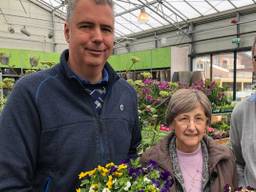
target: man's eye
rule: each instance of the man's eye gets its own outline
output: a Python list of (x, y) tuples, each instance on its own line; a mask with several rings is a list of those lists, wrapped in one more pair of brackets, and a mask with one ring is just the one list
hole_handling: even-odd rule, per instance
[(80, 28), (89, 28), (89, 25), (81, 25)]
[(111, 28), (105, 27), (106, 28), (102, 28), (102, 31), (110, 33), (114, 32), (113, 31)]

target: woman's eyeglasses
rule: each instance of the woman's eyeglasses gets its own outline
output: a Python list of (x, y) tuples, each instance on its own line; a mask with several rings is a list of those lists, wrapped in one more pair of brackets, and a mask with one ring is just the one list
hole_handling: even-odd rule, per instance
[(192, 120), (194, 124), (199, 126), (204, 125), (205, 125), (207, 121), (207, 117), (202, 116), (192, 117), (193, 118), (186, 116), (182, 117), (178, 117), (174, 119), (179, 123), (179, 124), (183, 126), (187, 126), (191, 124), (191, 122)]

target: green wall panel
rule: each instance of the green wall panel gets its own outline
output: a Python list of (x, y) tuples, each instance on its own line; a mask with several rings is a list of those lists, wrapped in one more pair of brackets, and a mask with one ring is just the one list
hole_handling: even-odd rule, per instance
[[(171, 66), (171, 48), (159, 48), (157, 49), (150, 50), (144, 51), (132, 52), (124, 54), (116, 55), (112, 55), (108, 60), (116, 71), (124, 71), (128, 70), (130, 66), (132, 66), (131, 70), (152, 69), (163, 68), (167, 68)], [(139, 58), (139, 61), (133, 65), (132, 64), (132, 58), (135, 57)]]
[[(8, 56), (9, 57), (9, 61), (8, 65), (7, 65), (0, 63), (0, 67), (11, 67), (29, 69), (33, 68), (36, 69), (41, 68), (45, 68), (45, 64), (48, 63), (58, 63), (59, 61), (60, 54), (59, 53), (45, 52), (38, 51), (26, 50), (10, 49), (0, 48), (0, 55)], [(34, 66), (32, 65), (31, 64), (30, 60), (34, 60)], [(30, 59), (33, 58), (35, 59)]]
[[(112, 55), (108, 60), (115, 70), (120, 71), (133, 70), (152, 69), (163, 68), (167, 68), (171, 66), (171, 52), (170, 48), (159, 48), (157, 49), (149, 50), (145, 51), (131, 52), (126, 54), (116, 55)], [(0, 48), (0, 55), (9, 56), (9, 61), (8, 65), (2, 64), (0, 60), (0, 67), (11, 67), (15, 68), (34, 69), (45, 68), (45, 63), (58, 63), (59, 61), (60, 54), (58, 53), (47, 52), (27, 50), (11, 49)], [(31, 57), (38, 61), (36, 66), (31, 65)], [(132, 58), (137, 57), (140, 60), (133, 65)]]

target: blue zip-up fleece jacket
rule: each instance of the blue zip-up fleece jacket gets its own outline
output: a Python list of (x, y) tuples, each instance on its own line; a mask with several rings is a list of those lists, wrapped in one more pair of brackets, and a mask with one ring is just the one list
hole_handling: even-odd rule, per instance
[(94, 169), (99, 164), (105, 164), (110, 161), (117, 163), (131, 156), (136, 155), (136, 149), (141, 139), (140, 129), (138, 125), (137, 104), (137, 96), (135, 90), (124, 80), (118, 77), (107, 62), (105, 66), (109, 75), (109, 80), (102, 110), (100, 116), (96, 111), (92, 98), (88, 94), (83, 86), (74, 76), (67, 64), (68, 56), (68, 49), (62, 53), (61, 59), (59, 64), (50, 69), (29, 75), (24, 77), (17, 82), (0, 117), (0, 191), (23, 192), (38, 191), (71, 192), (76, 188), (79, 172)]

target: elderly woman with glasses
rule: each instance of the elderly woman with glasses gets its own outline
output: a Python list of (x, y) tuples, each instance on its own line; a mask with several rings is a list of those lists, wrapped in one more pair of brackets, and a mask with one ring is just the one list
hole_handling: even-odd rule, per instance
[(198, 90), (188, 89), (181, 89), (174, 93), (170, 100), (166, 114), (166, 119), (167, 123), (173, 131), (168, 136), (164, 138), (157, 144), (144, 152), (141, 158), (142, 163), (144, 163), (152, 160), (157, 162), (161, 168), (167, 170), (173, 175), (174, 183), (170, 191), (193, 192), (211, 191), (212, 192), (221, 192), (227, 184), (232, 188), (238, 187), (236, 185), (235, 159), (232, 151), (225, 146), (215, 143), (215, 141), (207, 136), (207, 129), (210, 124), (211, 116), (211, 104), (205, 94)]

